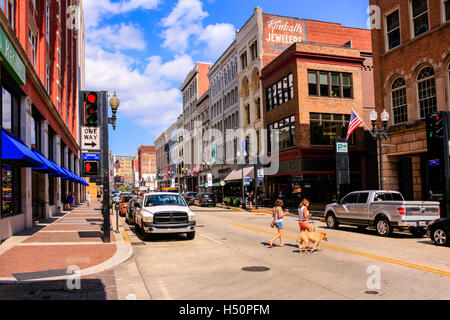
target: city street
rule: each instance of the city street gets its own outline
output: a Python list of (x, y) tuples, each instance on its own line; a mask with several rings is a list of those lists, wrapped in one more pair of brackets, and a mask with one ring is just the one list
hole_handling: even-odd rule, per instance
[[(185, 235), (157, 235), (144, 242), (134, 234), (134, 227), (128, 226), (122, 218), (121, 222), (134, 249), (134, 257), (129, 261), (115, 268), (116, 280), (119, 300), (131, 294), (138, 299), (190, 299), (199, 300), (222, 299), (226, 300), (257, 299), (268, 300), (315, 299), (447, 299), (450, 295), (450, 252), (448, 247), (435, 247), (428, 238), (415, 238), (408, 233), (396, 233), (390, 238), (379, 238), (372, 229), (361, 233), (352, 227), (342, 227), (338, 230), (328, 230), (323, 222), (315, 221), (316, 231), (329, 233), (329, 241), (322, 244), (322, 252), (300, 254), (295, 239), (298, 233), (297, 217), (291, 216), (285, 220), (286, 232), (285, 247), (269, 248), (268, 243), (277, 230), (270, 228), (271, 214), (236, 211), (219, 208), (204, 208), (190, 207), (197, 215), (197, 235), (193, 241), (186, 240)], [(379, 270), (380, 285), (379, 290), (371, 286), (375, 270)], [(255, 272), (243, 271), (247, 267), (266, 267), (267, 271)]]

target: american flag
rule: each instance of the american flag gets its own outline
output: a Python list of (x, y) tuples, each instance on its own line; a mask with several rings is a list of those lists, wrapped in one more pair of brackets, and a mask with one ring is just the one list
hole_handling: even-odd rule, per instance
[(354, 110), (352, 109), (349, 126), (348, 133), (346, 139), (347, 140), (348, 140), (352, 133), (359, 127), (361, 123), (363, 123), (362, 119), (358, 116)]

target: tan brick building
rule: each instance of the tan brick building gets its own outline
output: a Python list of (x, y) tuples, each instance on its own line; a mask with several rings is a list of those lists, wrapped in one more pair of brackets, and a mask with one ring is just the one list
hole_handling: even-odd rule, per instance
[(449, 111), (450, 37), (450, 5), (448, 0), (371, 0), (369, 4), (379, 6), (381, 14), (378, 20), (381, 28), (372, 30), (372, 36), (374, 59), (375, 92), (377, 111), (382, 112), (384, 108), (390, 113), (389, 130), (389, 139), (383, 143), (391, 146), (383, 148), (383, 174), (386, 189), (399, 190), (409, 199), (421, 200), (427, 199), (428, 171), (428, 162), (425, 119), (427, 114), (438, 111)]
[(155, 182), (156, 178), (156, 146), (141, 146), (141, 144), (138, 148), (138, 166), (137, 166), (139, 174), (139, 178), (138, 180), (141, 186), (145, 186), (149, 187), (151, 191), (155, 190), (156, 184)]
[[(266, 178), (266, 194), (270, 197), (277, 197), (281, 194), (286, 197), (288, 205), (297, 205), (301, 197), (307, 197), (315, 203), (324, 203), (331, 200), (336, 191), (335, 176), (334, 139), (346, 136), (352, 109), (362, 117), (364, 110), (364, 102), (363, 91), (371, 88), (370, 84), (366, 86), (363, 75), (366, 71), (364, 67), (366, 53), (358, 49), (334, 45), (303, 42), (297, 42), (292, 45), (263, 69), (261, 78), (263, 91), (264, 125), (268, 132), (268, 138), (277, 129), (280, 134), (280, 166), (278, 174)], [(351, 189), (367, 188), (367, 149), (363, 126), (349, 138), (350, 148)], [(269, 142), (269, 151), (274, 150)]]

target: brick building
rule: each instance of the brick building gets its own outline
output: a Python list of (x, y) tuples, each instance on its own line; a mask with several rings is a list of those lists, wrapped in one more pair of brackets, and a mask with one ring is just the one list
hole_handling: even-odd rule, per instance
[[(73, 192), (76, 203), (84, 200), (84, 186), (80, 186), (79, 173), (78, 120), (78, 92), (84, 84), (84, 53), (82, 46), (84, 35), (83, 15), (81, 1), (55, 0), (38, 1), (26, 0), (0, 0), (0, 41), (2, 98), (2, 143), (13, 140), (40, 157), (41, 163), (31, 162), (29, 156), (24, 155), (24, 159), (8, 158), (8, 149), (2, 151), (2, 196), (6, 201), (2, 207), (0, 227), (0, 238), (4, 239), (22, 230), (32, 227), (34, 221), (49, 217), (63, 209), (62, 198), (66, 193)], [(75, 19), (63, 19), (69, 15)]]
[[(314, 203), (324, 203), (331, 200), (336, 191), (335, 174), (334, 139), (346, 137), (352, 108), (358, 114), (362, 115), (364, 111), (364, 101), (363, 92), (372, 86), (364, 82), (363, 75), (366, 71), (363, 67), (366, 53), (362, 53), (360, 49), (334, 45), (304, 42), (296, 42), (262, 69), (262, 81), (264, 116), (264, 125), (268, 132), (268, 140), (277, 129), (279, 133), (279, 172), (266, 178), (266, 195), (270, 198), (275, 198), (282, 194), (286, 199), (288, 204), (296, 206), (302, 197), (308, 197)], [(351, 189), (365, 189), (377, 180), (370, 176), (368, 181), (367, 147), (363, 126), (349, 138), (350, 149)], [(275, 149), (269, 140), (269, 152)]]
[(156, 150), (155, 146), (141, 146), (141, 144), (138, 148), (138, 165), (139, 177), (138, 182), (139, 180), (141, 186), (147, 186), (151, 191), (155, 191), (156, 169)]
[(385, 189), (400, 190), (407, 199), (422, 200), (428, 199), (427, 187), (429, 179), (425, 119), (427, 114), (437, 111), (450, 111), (450, 94), (449, 90), (450, 64), (450, 0), (370, 0), (370, 4), (379, 6), (381, 14), (378, 21), (381, 28), (372, 30), (375, 75), (375, 91), (377, 111), (382, 112), (384, 108), (390, 113), (389, 128), (389, 139), (383, 143), (393, 146), (383, 147), (383, 170)]

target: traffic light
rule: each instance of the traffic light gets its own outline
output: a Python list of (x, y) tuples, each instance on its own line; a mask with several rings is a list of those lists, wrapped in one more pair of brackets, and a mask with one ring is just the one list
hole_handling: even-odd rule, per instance
[(84, 161), (83, 163), (83, 167), (84, 175), (87, 176), (98, 176), (99, 174), (99, 161), (95, 160), (91, 160), (93, 161)]
[(448, 141), (447, 143), (449, 137), (448, 133), (449, 127), (449, 114), (446, 112), (440, 112), (438, 113), (434, 113), (429, 115), (426, 120), (427, 136), (427, 140), (428, 154), (431, 160), (439, 160), (442, 162), (444, 159), (444, 155), (447, 154), (448, 156)]
[(98, 96), (96, 92), (91, 92), (86, 95), (85, 104), (85, 125), (88, 126), (94, 127), (98, 127)]

